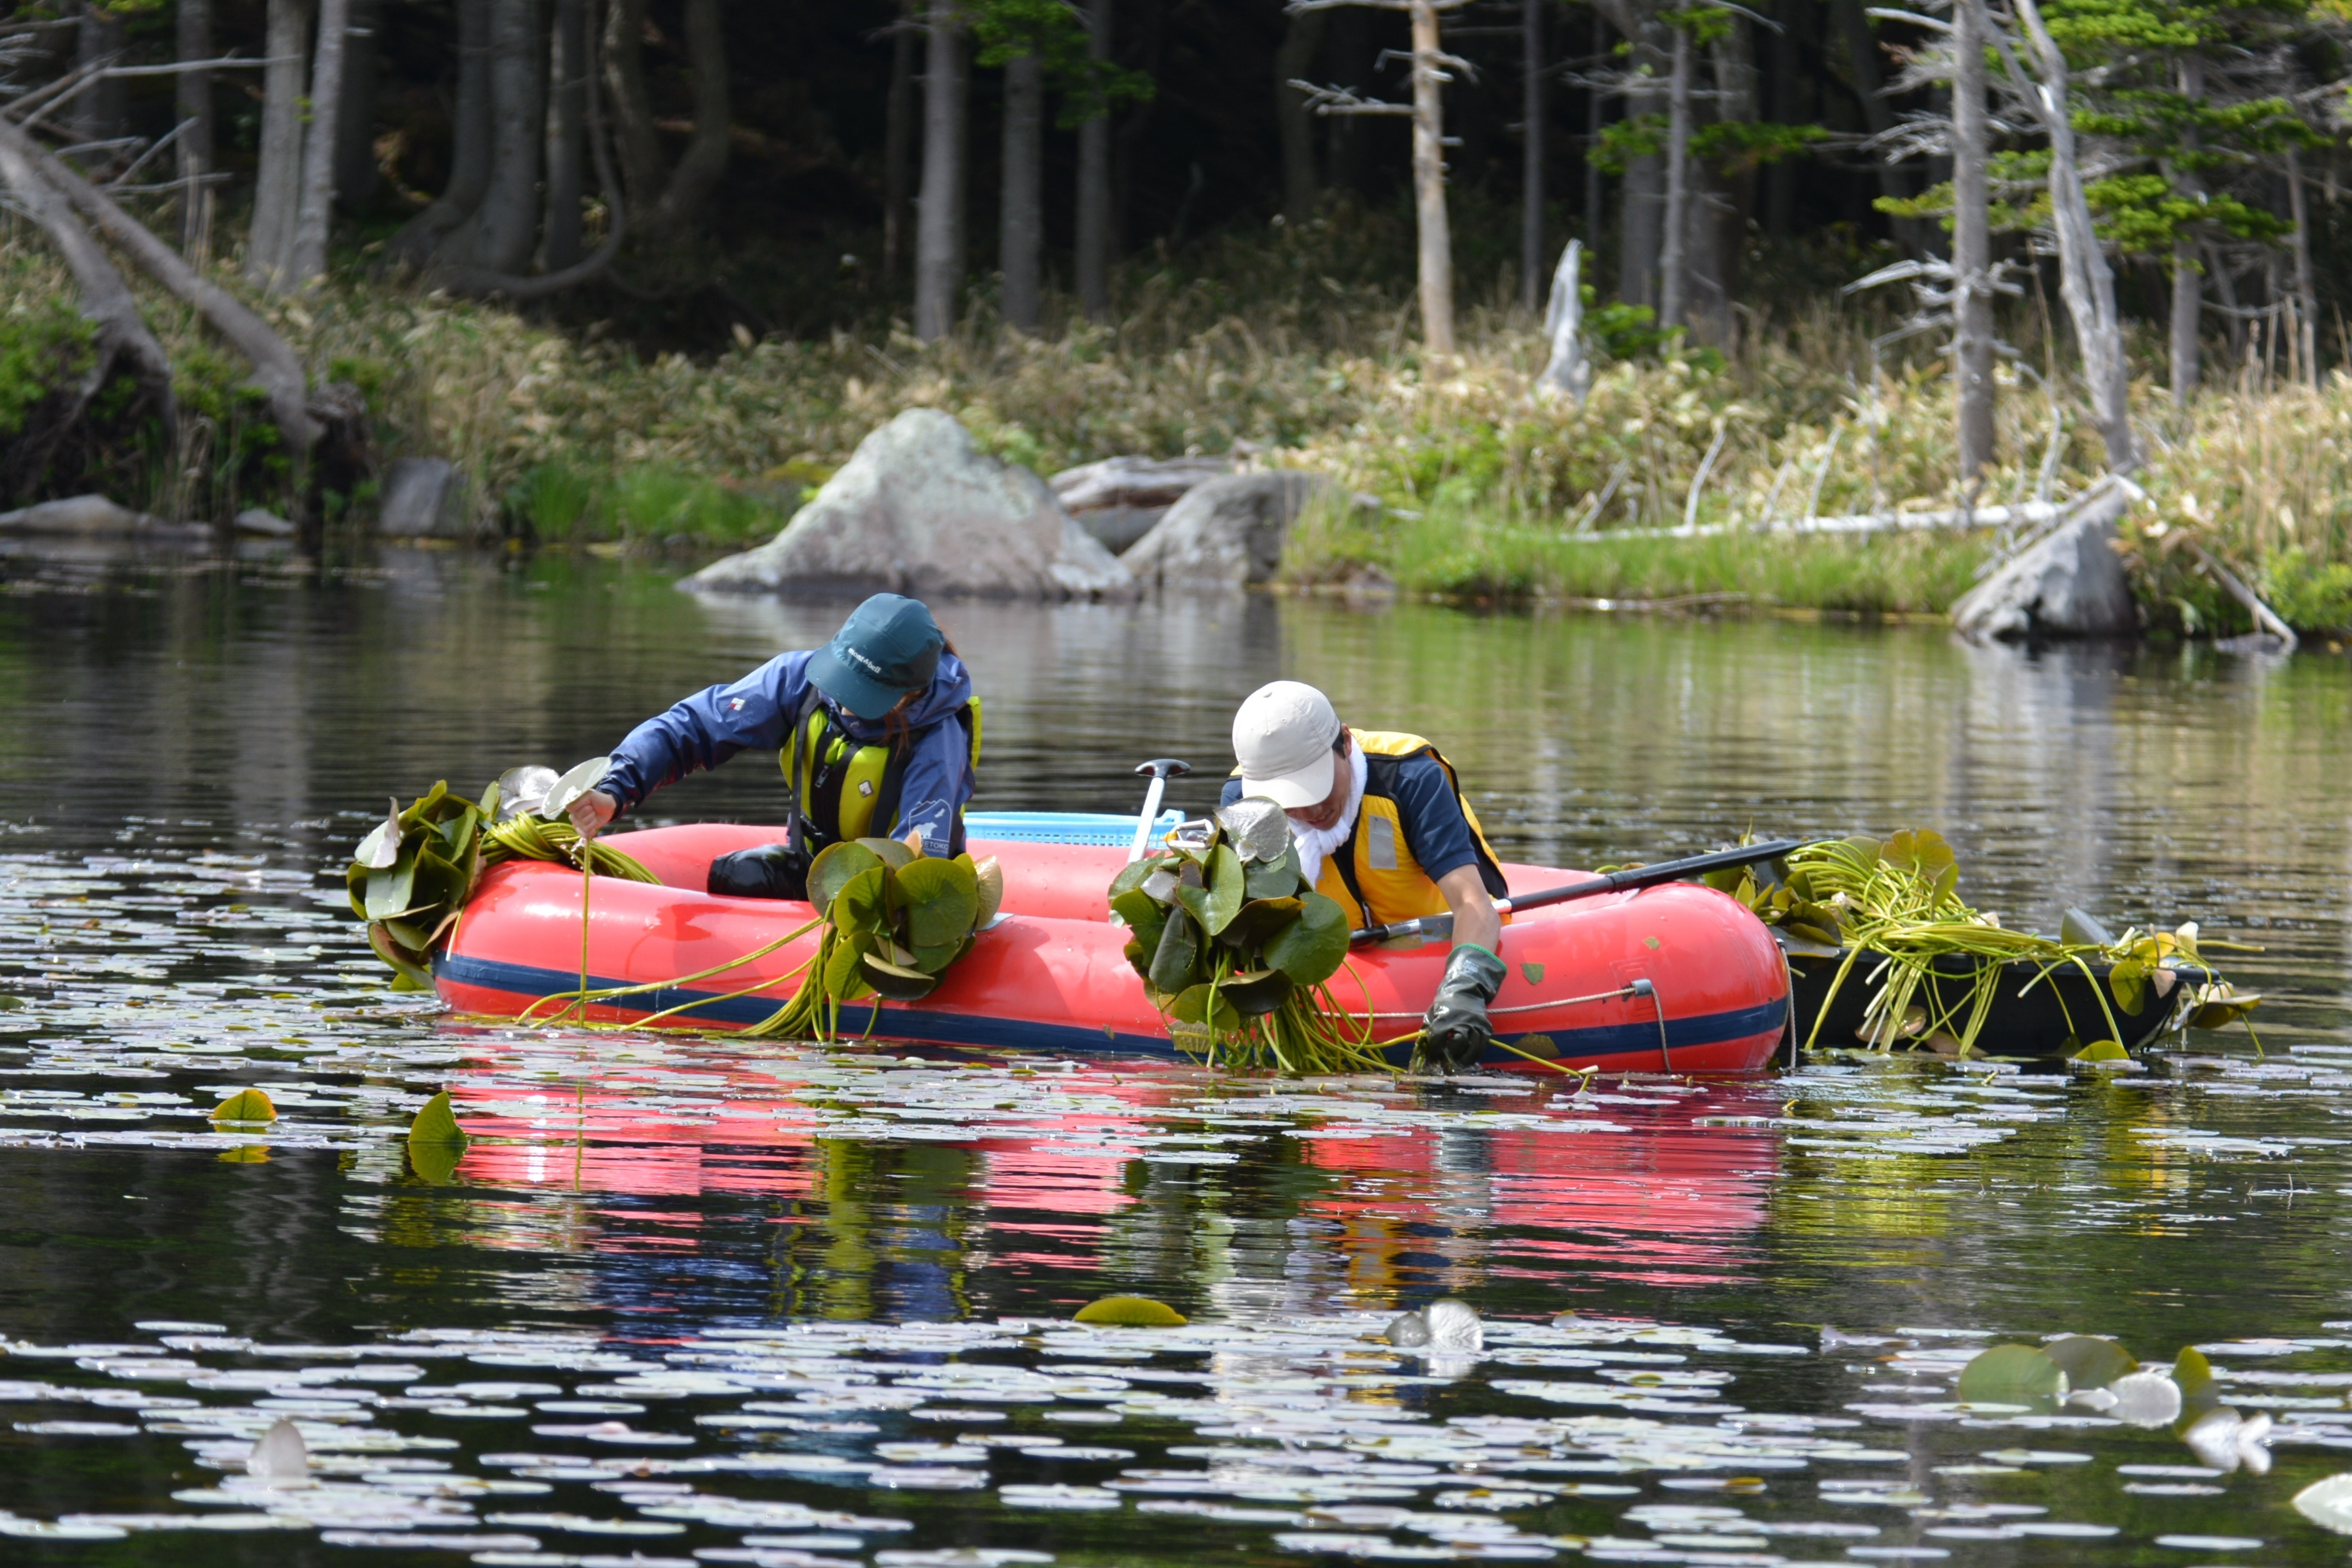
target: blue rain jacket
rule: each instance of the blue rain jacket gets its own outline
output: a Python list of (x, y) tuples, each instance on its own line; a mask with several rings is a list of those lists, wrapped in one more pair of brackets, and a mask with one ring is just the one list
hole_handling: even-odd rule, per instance
[[(613, 768), (599, 787), (616, 799), (624, 815), (659, 788), (721, 763), (743, 750), (780, 751), (810, 689), (805, 672), (813, 649), (782, 654), (733, 683), (708, 688), (637, 726), (612, 753)], [(906, 761), (898, 819), (887, 835), (900, 838), (919, 826), (928, 856), (947, 856), (952, 822), (975, 792), (970, 738), (953, 715), (974, 696), (970, 673), (956, 656), (943, 652), (930, 689), (908, 716), (914, 741)], [(852, 739), (879, 744), (885, 734), (881, 721), (862, 720), (821, 696)]]

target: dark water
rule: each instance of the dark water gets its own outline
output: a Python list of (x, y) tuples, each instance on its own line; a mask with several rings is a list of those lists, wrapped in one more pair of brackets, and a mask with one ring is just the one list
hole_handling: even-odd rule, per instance
[[(2261, 1055), (2242, 1029), (2105, 1076), (1824, 1055), (1791, 1077), (1706, 1085), (1232, 1081), (1166, 1068), (929, 1058), (471, 1026), (387, 992), (341, 898), (341, 865), (384, 797), (591, 755), (673, 697), (824, 634), (840, 611), (689, 600), (647, 570), (406, 552), (320, 577), (269, 564), (112, 576), (9, 564), (0, 628), (0, 1562), (1118, 1563), (1475, 1556), (1767, 1568), (1784, 1563), (2322, 1563), (2345, 1551), (2288, 1500), (2352, 1463), (2352, 1276), (2345, 1245), (2352, 1060), (2343, 997), (2351, 673), (2337, 657), (2265, 664), (2198, 650), (1973, 650), (1929, 628), (1507, 618), (1254, 601), (1150, 609), (955, 607), (943, 615), (985, 695), (984, 806), (1132, 809), (1132, 762), (1175, 753), (1203, 769), (1177, 804), (1210, 800), (1233, 701), (1276, 674), (1323, 683), (1349, 721), (1439, 737), (1507, 855), (1570, 865), (1696, 850), (1732, 834), (1940, 828), (1960, 850), (1970, 901), (2048, 930), (2064, 906), (2261, 943), (2225, 967), (2263, 992)], [(1989, 1336), (2111, 1334), (2156, 1364), (2203, 1344), (2246, 1428), (2223, 1473), (2174, 1437), (2089, 1411), (1955, 1409), (1952, 1377)], [(1398, 1308), (1450, 1293), (1487, 1315), (1486, 1356), (1431, 1363), (1365, 1340)], [(657, 817), (761, 819), (773, 809), (773, 763), (750, 756), (656, 798)], [(425, 1095), (447, 1088), (479, 1138), (446, 1184), (405, 1166), (399, 1136)], [(243, 1473), (254, 1439), (281, 1415), (302, 1426), (318, 1485), (264, 1489)], [(1192, 1317), (1182, 1330), (1085, 1330), (1074, 1308), (1116, 1291), (1153, 1295)], [(281, 1110), (268, 1131), (216, 1132), (203, 1112), (256, 1084)]]

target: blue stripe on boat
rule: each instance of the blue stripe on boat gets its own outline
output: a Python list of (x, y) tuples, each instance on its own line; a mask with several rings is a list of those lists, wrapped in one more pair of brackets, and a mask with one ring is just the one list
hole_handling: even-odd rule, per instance
[[(873, 1031), (890, 1039), (983, 1048), (1177, 1058), (1181, 1055), (1165, 1037), (1009, 1018), (906, 1008), (882, 1008), (879, 1025), (873, 1023), (873, 1008), (846, 1005), (839, 1010), (842, 1037), (851, 1039)], [(579, 973), (444, 953), (433, 964), (436, 978), (535, 1000), (578, 992)], [(782, 1005), (782, 995), (722, 998), (723, 994), (667, 987), (631, 997), (626, 1010), (648, 1014), (683, 1006), (679, 1020), (748, 1026), (765, 1020)], [(1750, 1007), (1666, 1021), (1669, 1049), (1691, 1048), (1778, 1032), (1786, 1026), (1789, 1004), (1786, 997)], [(1580, 1060), (1648, 1056), (1658, 1048), (1658, 1025), (1650, 1021), (1545, 1032), (1562, 1058)], [(590, 976), (590, 989), (611, 988), (631, 983)], [(1523, 1063), (1524, 1058), (1497, 1051), (1487, 1059), (1498, 1065)], [(1400, 1045), (1390, 1053), (1402, 1066), (1411, 1050)]]
[[(968, 839), (1128, 848), (1132, 843), (1139, 816), (1109, 814), (1052, 812), (966, 812), (965, 824)], [(1181, 813), (1171, 808), (1156, 818), (1151, 842), (1155, 843), (1183, 820)]]

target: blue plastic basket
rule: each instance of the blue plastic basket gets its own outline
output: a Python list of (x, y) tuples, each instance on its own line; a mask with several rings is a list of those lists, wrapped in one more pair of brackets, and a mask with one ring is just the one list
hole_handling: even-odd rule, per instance
[[(1022, 812), (969, 812), (965, 819), (967, 838), (1123, 848), (1131, 845), (1138, 818), (1132, 816), (1090, 813)], [(1155, 824), (1150, 841), (1155, 844), (1184, 819), (1181, 813), (1172, 808), (1164, 811)]]

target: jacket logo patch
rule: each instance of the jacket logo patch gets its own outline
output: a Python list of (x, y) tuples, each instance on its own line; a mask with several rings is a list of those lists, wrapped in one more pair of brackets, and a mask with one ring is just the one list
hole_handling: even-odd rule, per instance
[(1386, 817), (1374, 816), (1366, 823), (1368, 864), (1373, 869), (1394, 870), (1399, 868), (1395, 825)]
[(869, 780), (860, 780), (857, 786), (859, 795), (865, 797), (872, 797), (876, 792), (874, 784)]

